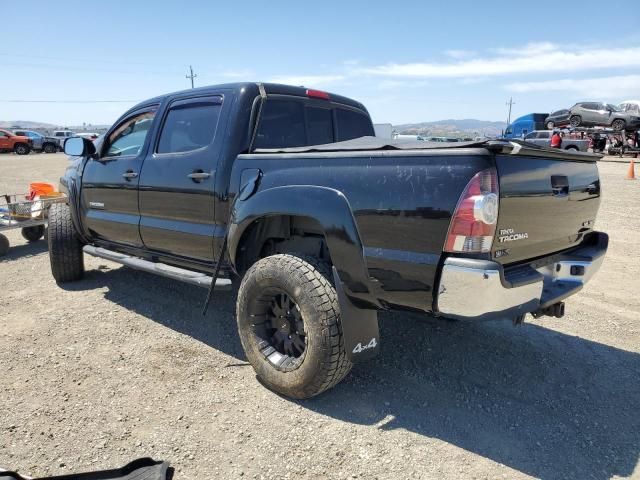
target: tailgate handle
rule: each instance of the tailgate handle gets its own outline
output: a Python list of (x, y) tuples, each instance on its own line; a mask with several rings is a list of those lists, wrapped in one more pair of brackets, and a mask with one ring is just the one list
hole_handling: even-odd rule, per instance
[(569, 186), (568, 177), (564, 175), (551, 175), (551, 184), (554, 197), (555, 196), (567, 196), (569, 193)]

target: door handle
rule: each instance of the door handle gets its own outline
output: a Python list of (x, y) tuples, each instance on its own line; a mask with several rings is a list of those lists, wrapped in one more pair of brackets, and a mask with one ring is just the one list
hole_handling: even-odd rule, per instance
[(211, 174), (207, 172), (199, 171), (195, 171), (187, 175), (190, 178), (196, 182), (199, 182), (208, 178), (212, 175)]
[(128, 171), (124, 173), (123, 172), (122, 177), (128, 180), (131, 179), (136, 178), (138, 175), (138, 173), (132, 171)]

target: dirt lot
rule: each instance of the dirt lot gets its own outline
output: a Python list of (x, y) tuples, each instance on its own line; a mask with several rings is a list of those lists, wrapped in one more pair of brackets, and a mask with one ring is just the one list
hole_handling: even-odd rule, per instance
[[(204, 319), (199, 313), (206, 292), (89, 257), (84, 281), (59, 288), (50, 275), (45, 241), (27, 245), (18, 232), (9, 232), (12, 250), (0, 263), (0, 467), (40, 476), (116, 467), (142, 455), (167, 460), (177, 469), (177, 478), (205, 479), (250, 478), (596, 478), (640, 477), (640, 360), (640, 182), (625, 181), (626, 163), (602, 163), (600, 167), (605, 195), (596, 227), (611, 234), (610, 251), (601, 271), (583, 292), (568, 301), (566, 318), (531, 320), (520, 328), (505, 322), (470, 323), (438, 321), (420, 314), (394, 313), (381, 314), (383, 352), (375, 362), (357, 367), (339, 387), (312, 400), (295, 402), (279, 397), (261, 386), (246, 363), (235, 331), (233, 294), (217, 293), (214, 307)], [(63, 155), (0, 156), (0, 191), (23, 189), (29, 180), (57, 181), (66, 161)]]

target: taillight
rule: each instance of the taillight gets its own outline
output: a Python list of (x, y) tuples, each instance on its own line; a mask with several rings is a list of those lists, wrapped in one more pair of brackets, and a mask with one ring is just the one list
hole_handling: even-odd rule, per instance
[(328, 93), (323, 91), (311, 89), (307, 89), (306, 93), (308, 97), (329, 100), (330, 98)]
[(497, 224), (499, 202), (497, 174), (495, 168), (489, 168), (478, 173), (469, 181), (459, 200), (450, 224), (444, 250), (448, 252), (479, 253), (490, 252)]

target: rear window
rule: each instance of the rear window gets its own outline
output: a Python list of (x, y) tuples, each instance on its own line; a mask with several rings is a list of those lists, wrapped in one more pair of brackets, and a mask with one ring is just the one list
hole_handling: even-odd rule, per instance
[(369, 117), (362, 113), (350, 110), (342, 109), (337, 109), (337, 126), (338, 136), (337, 141), (343, 141), (361, 137), (364, 136), (375, 136)]
[(352, 139), (367, 135), (374, 135), (373, 127), (369, 118), (366, 114), (346, 109), (327, 102), (319, 101), (295, 100), (275, 98), (269, 98), (263, 107), (261, 120), (255, 144), (255, 148), (284, 148), (323, 144)]

